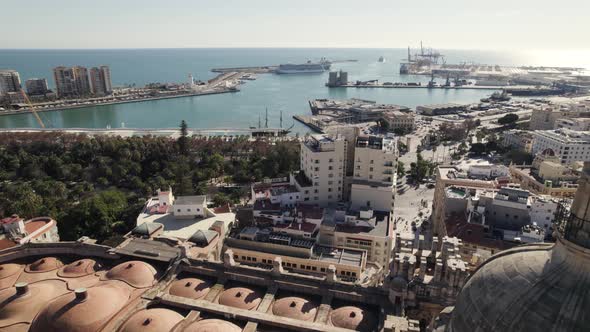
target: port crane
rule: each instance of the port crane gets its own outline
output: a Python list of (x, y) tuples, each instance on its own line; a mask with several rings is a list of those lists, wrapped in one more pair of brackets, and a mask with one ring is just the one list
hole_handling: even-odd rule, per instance
[(39, 115), (36, 111), (36, 109), (34, 105), (33, 105), (25, 91), (21, 89), (21, 92), (24, 99), (39, 125), (40, 125), (41, 128), (46, 128), (45, 124), (44, 123)]

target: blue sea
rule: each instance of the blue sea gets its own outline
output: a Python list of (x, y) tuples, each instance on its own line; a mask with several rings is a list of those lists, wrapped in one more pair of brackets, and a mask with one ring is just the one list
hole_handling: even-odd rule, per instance
[[(62, 111), (43, 112), (41, 116), (48, 125), (55, 128), (85, 127), (90, 128), (120, 127), (135, 128), (157, 128), (176, 127), (184, 119), (191, 128), (244, 128), (257, 125), (259, 115), (263, 118), (267, 107), (269, 114), (269, 126), (279, 126), (279, 113), (283, 111), (283, 126), (291, 126), (294, 122), (296, 132), (306, 132), (307, 128), (291, 119), (295, 114), (309, 114), (308, 100), (318, 98), (360, 98), (413, 107), (419, 105), (450, 102), (464, 103), (475, 102), (491, 91), (461, 90), (327, 88), (323, 85), (327, 81), (328, 73), (316, 74), (290, 75), (260, 74), (257, 79), (240, 86), (241, 92), (225, 94), (191, 97), (94, 107)], [(61, 65), (69, 66), (78, 65), (86, 66), (107, 65), (111, 68), (113, 86), (132, 84), (139, 86), (152, 82), (186, 82), (190, 72), (196, 79), (205, 80), (216, 76), (210, 70), (216, 67), (262, 66), (284, 63), (299, 63), (324, 57), (334, 60), (354, 59), (359, 61), (334, 64), (332, 69), (347, 71), (350, 80), (366, 80), (377, 79), (382, 82), (427, 82), (430, 78), (422, 76), (399, 76), (399, 64), (407, 55), (406, 49), (240, 49), (128, 49), (106, 50), (0, 50), (0, 69), (17, 69), (23, 82), (28, 78), (39, 77), (48, 79), (49, 84), (53, 85), (52, 68)], [(494, 52), (442, 50), (448, 63), (468, 62), (507, 65), (520, 65), (531, 64), (526, 56)], [(0, 116), (0, 127), (38, 127), (31, 113), (7, 116)], [(377, 62), (380, 56), (385, 57), (386, 63)]]

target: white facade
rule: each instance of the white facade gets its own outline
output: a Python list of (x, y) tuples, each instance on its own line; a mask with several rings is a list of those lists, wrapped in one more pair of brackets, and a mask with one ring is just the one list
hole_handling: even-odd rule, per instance
[(351, 193), (351, 208), (356, 211), (362, 207), (367, 207), (379, 211), (385, 211), (389, 212), (393, 209), (394, 189), (394, 184), (396, 180), (396, 176), (397, 154), (394, 140), (386, 138), (374, 137), (359, 137), (356, 143), (355, 150), (353, 179)]
[(502, 135), (502, 145), (505, 147), (509, 147), (531, 153), (532, 143), (532, 136), (531, 132), (519, 130), (507, 130)]
[(556, 212), (558, 207), (558, 204), (556, 200), (549, 197), (539, 196), (537, 197), (533, 197), (530, 208), (530, 213), (531, 223), (536, 223), (536, 225), (544, 228), (549, 229), (554, 221)]
[(563, 128), (575, 131), (590, 131), (590, 118), (565, 118), (560, 118), (556, 120), (555, 127), (558, 129)]
[(175, 218), (181, 219), (185, 219), (196, 218), (205, 216), (206, 200), (206, 196), (202, 195), (198, 196), (182, 196), (178, 197), (174, 200), (173, 211)]
[(561, 164), (570, 164), (576, 161), (590, 161), (590, 131), (581, 132), (573, 131), (566, 129), (560, 129), (556, 130), (534, 131), (534, 138), (532, 146), (532, 154), (535, 155), (541, 153), (550, 149), (555, 155), (559, 156)]
[(341, 201), (343, 197), (343, 180), (346, 166), (346, 155), (347, 141), (341, 136), (333, 137), (326, 135), (313, 135), (301, 143), (301, 154), (300, 167), (312, 185), (307, 187), (295, 185), (303, 192), (302, 196), (303, 200), (322, 206)]
[(507, 166), (501, 165), (497, 165), (471, 165), (468, 172), (471, 177), (479, 178), (483, 178), (494, 179), (498, 177), (505, 176), (509, 176), (509, 170)]

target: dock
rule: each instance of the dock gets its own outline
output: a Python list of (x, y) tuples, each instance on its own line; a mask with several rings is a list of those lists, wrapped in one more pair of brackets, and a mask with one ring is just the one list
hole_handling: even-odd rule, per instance
[(442, 89), (459, 90), (499, 90), (508, 89), (519, 90), (536, 89), (535, 86), (520, 85), (516, 86), (481, 86), (473, 85), (451, 86), (428, 86), (427, 84), (419, 85), (395, 84), (378, 83), (366, 84), (362, 84), (348, 83), (350, 84), (334, 85), (325, 85), (331, 88), (378, 88), (401, 89), (425, 89), (438, 90)]
[(265, 74), (266, 73), (274, 73), (278, 67), (279, 66), (272, 65), (274, 66), (267, 66), (245, 67), (241, 67), (219, 68), (215, 68), (211, 69), (212, 72), (221, 73), (227, 73), (231, 72), (242, 73)]
[[(72, 134), (82, 134), (92, 136), (118, 136), (122, 137), (145, 136), (161, 136), (174, 138), (178, 138), (180, 134), (179, 128), (0, 128), (0, 134), (5, 133), (49, 133), (54, 132)], [(233, 138), (248, 136), (252, 138), (259, 138), (263, 137), (272, 138), (284, 137), (288, 135), (291, 130), (283, 128), (187, 128), (188, 136), (220, 137), (218, 136)]]

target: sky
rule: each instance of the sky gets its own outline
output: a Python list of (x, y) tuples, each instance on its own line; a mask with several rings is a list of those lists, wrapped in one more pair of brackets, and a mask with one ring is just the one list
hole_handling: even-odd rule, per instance
[(27, 48), (184, 48), (207, 47), (335, 47), (394, 48), (416, 45), (420, 40), (439, 49), (558, 50), (578, 51), (590, 49), (588, 35), (590, 31), (590, 0), (497, 0), (493, 1), (477, 0), (402, 1), (392, 0), (246, 0), (98, 0), (0, 0), (0, 9), (3, 13), (0, 22), (0, 49)]

